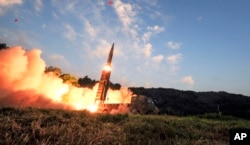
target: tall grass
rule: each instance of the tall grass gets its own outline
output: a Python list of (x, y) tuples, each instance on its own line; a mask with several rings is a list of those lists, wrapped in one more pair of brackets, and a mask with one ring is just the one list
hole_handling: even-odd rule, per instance
[(108, 145), (112, 144), (117, 145), (132, 145), (136, 144), (149, 145), (163, 145), (167, 144), (172, 145), (218, 145), (229, 144), (229, 128), (250, 128), (250, 121), (227, 116), (217, 117), (211, 115), (180, 117), (164, 115), (160, 116), (156, 115), (143, 115), (121, 114), (112, 115), (108, 114), (94, 114), (84, 111), (69, 111), (45, 109), (27, 108), (12, 108), (9, 107), (0, 109), (0, 144), (25, 144), (54, 145), (71, 144), (78, 145)]

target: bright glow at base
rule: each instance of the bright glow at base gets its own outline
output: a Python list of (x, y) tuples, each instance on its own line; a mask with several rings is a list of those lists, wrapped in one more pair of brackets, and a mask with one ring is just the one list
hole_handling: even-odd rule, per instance
[(89, 110), (91, 112), (96, 112), (98, 108), (98, 105), (96, 104), (94, 104), (90, 106), (86, 109)]
[(105, 65), (104, 68), (105, 71), (111, 71), (111, 66), (109, 65)]
[(83, 107), (82, 103), (78, 103), (74, 105), (75, 109), (78, 110), (82, 110), (84, 106)]

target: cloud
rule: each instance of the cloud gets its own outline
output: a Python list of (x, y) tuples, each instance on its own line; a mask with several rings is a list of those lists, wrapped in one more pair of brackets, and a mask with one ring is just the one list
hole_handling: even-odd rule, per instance
[(179, 64), (182, 58), (182, 54), (178, 53), (178, 54), (168, 56), (167, 58), (167, 62), (168, 62), (170, 66), (169, 66), (171, 71), (175, 71), (179, 70), (178, 64)]
[[(114, 68), (128, 69), (129, 73), (121, 70), (118, 74), (121, 73), (124, 77), (128, 78), (135, 73), (130, 71), (131, 65), (136, 69), (139, 65), (142, 69), (142, 73), (152, 71), (139, 77), (143, 79), (147, 76), (161, 72), (165, 69), (168, 69), (168, 63), (166, 66), (167, 55), (160, 53), (155, 50), (157, 43), (153, 38), (168, 29), (162, 25), (157, 21), (151, 24), (147, 24), (144, 15), (150, 19), (149, 14), (154, 10), (149, 5), (150, 10), (140, 4), (145, 4), (145, 2), (137, 1), (136, 2), (120, 0), (113, 0), (113, 5), (108, 5), (106, 0), (87, 1), (86, 0), (84, 6), (82, 1), (77, 0), (73, 2), (66, 0), (51, 0), (53, 10), (49, 14), (54, 20), (48, 23), (41, 24), (42, 28), (51, 30), (53, 29), (53, 33), (60, 33), (64, 40), (74, 41), (74, 51), (80, 55), (75, 59), (80, 59), (88, 65), (90, 60), (97, 64), (102, 63), (102, 58), (106, 59), (112, 43), (113, 41), (115, 43)], [(51, 55), (49, 59), (48, 59), (49, 55), (45, 56), (50, 62), (54, 60), (52, 64), (59, 63), (68, 56), (63, 54), (65, 56), (57, 55)], [(54, 22), (58, 23), (63, 22), (60, 27), (61, 31), (57, 28), (55, 29), (51, 28)], [(42, 0), (43, 4), (42, 11), (45, 11), (46, 4)], [(103, 4), (106, 6), (107, 10), (101, 10)], [(172, 65), (171, 69), (177, 69), (178, 66)], [(72, 67), (78, 64), (71, 63)], [(60, 65), (63, 69), (65, 69), (65, 66)], [(113, 78), (117, 77), (113, 74)], [(76, 20), (77, 25), (74, 24)], [(88, 73), (89, 69), (85, 71)], [(115, 60), (119, 58), (119, 61)], [(33, 4), (34, 6), (35, 0)], [(37, 10), (39, 10), (38, 6)]]
[(158, 55), (156, 56), (155, 56), (152, 58), (154, 63), (155, 63), (159, 64), (164, 58), (164, 56), (162, 55)]
[(147, 32), (143, 34), (142, 38), (143, 42), (145, 42), (149, 41), (151, 36), (152, 36), (152, 32)]
[(168, 47), (172, 49), (179, 49), (181, 47), (182, 43), (180, 43), (169, 41), (167, 44)]
[(170, 64), (178, 64), (182, 58), (182, 54), (178, 53), (178, 54), (168, 56), (167, 58), (167, 62)]
[(151, 36), (154, 35), (158, 34), (159, 33), (164, 31), (164, 27), (161, 27), (157, 25), (156, 25), (152, 27), (148, 26), (147, 28), (147, 32), (143, 34), (142, 39), (145, 43), (146, 42), (149, 41)]
[(114, 4), (115, 11), (119, 18), (121, 22), (124, 26), (126, 28), (128, 28), (134, 20), (133, 19), (133, 18), (135, 15), (136, 14), (134, 10), (133, 12), (133, 8), (132, 5), (128, 4), (128, 3), (126, 4), (122, 2), (120, 1), (122, 0), (115, 0), (113, 6)]
[(19, 5), (22, 4), (22, 0), (0, 0), (0, 16), (4, 14), (10, 7), (14, 5), (19, 4)]
[(152, 27), (148, 26), (147, 29), (148, 30), (154, 32), (156, 34), (164, 31), (164, 27), (161, 27), (157, 25), (156, 25)]
[(43, 6), (43, 4), (41, 0), (35, 0), (35, 10), (37, 11), (41, 11), (41, 10)]
[[(154, 20), (160, 18), (162, 19), (162, 14), (159, 12), (152, 10), (154, 11), (151, 11), (150, 15), (149, 13), (150, 18)], [(166, 17), (169, 18), (166, 16), (164, 16), (164, 19), (166, 19)]]
[(67, 11), (71, 11), (75, 10), (75, 6), (77, 2), (78, 1), (72, 1), (69, 3), (67, 3), (66, 8)]
[(80, 12), (79, 11), (77, 8), (79, 7), (77, 6), (81, 6), (84, 4), (80, 4), (79, 1), (80, 0), (74, 0), (70, 1), (66, 0), (52, 0), (51, 3), (54, 8), (56, 8), (56, 10), (54, 11), (58, 12), (56, 13), (64, 16), (71, 15), (69, 16), (73, 17), (76, 15), (72, 15), (76, 12), (78, 13), (78, 16)]
[(103, 40), (103, 39), (99, 41), (99, 44), (98, 44), (96, 49), (94, 50), (90, 50), (90, 54), (95, 57), (99, 58), (103, 57), (107, 57), (108, 53), (109, 53), (110, 47), (111, 46), (109, 42), (105, 40)]
[(0, 0), (0, 6), (9, 6), (17, 4), (22, 4), (22, 0)]
[(186, 76), (182, 79), (182, 83), (190, 85), (194, 85), (194, 81), (192, 77), (190, 76)]
[(54, 12), (52, 12), (53, 17), (56, 19), (58, 19), (58, 15)]
[(149, 43), (145, 45), (143, 49), (143, 53), (145, 56), (146, 57), (150, 57), (151, 55), (152, 49), (152, 45)]
[(92, 37), (96, 36), (97, 31), (96, 33), (96, 31), (92, 26), (89, 21), (86, 21), (85, 24), (85, 31)]
[(64, 56), (58, 54), (54, 54), (49, 57), (50, 58), (53, 60), (57, 60), (55, 61), (62, 60), (64, 59)]
[(67, 24), (65, 26), (66, 30), (63, 35), (66, 39), (71, 40), (69, 41), (75, 40), (77, 35), (74, 29), (71, 25)]
[(48, 57), (50, 61), (51, 59), (51, 62), (54, 66), (54, 64), (59, 65), (61, 65), (59, 64), (66, 66), (64, 65), (69, 66), (70, 64), (70, 63), (63, 55), (57, 54), (53, 54), (49, 56)]
[(31, 48), (34, 44), (37, 44), (36, 35), (26, 31), (21, 30), (19, 31), (15, 31), (7, 29), (1, 28), (0, 29), (0, 40), (11, 46), (12, 45), (18, 45), (16, 44), (24, 46), (27, 48)]

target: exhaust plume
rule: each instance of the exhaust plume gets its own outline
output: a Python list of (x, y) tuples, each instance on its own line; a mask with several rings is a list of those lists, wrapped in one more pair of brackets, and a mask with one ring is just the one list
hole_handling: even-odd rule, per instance
[[(29, 107), (55, 108), (77, 110), (87, 109), (94, 104), (96, 94), (98, 85), (97, 83), (92, 89), (86, 88), (80, 88), (64, 83), (62, 79), (55, 76), (49, 73), (44, 73), (46, 65), (44, 61), (40, 56), (42, 52), (38, 49), (26, 50), (19, 46), (15, 46), (7, 49), (0, 50), (0, 107), (6, 106), (19, 107)], [(112, 90), (110, 88), (107, 95), (109, 99), (105, 102), (116, 104), (130, 103), (131, 99), (132, 93), (129, 89), (125, 88), (121, 88), (120, 90)], [(124, 110), (128, 111), (128, 109), (119, 109)], [(118, 108), (124, 108), (124, 104), (123, 106)]]

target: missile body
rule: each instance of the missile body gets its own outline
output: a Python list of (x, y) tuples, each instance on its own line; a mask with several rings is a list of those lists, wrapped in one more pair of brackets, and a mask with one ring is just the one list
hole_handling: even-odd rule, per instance
[(111, 63), (113, 54), (114, 44), (115, 43), (113, 43), (108, 57), (107, 62), (102, 71), (101, 76), (99, 83), (99, 84), (95, 100), (95, 102), (101, 102), (103, 104), (106, 99), (107, 92), (109, 87), (109, 81), (111, 73)]

